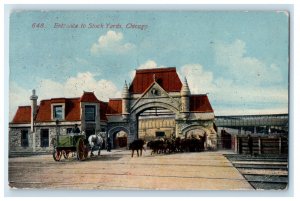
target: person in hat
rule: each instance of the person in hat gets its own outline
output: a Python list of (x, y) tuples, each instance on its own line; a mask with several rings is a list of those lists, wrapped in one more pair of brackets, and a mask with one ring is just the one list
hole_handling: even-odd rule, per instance
[(80, 132), (80, 130), (77, 124), (75, 124), (73, 130), (72, 128), (72, 133), (77, 134), (81, 133)]
[(107, 140), (107, 152), (111, 152), (111, 148), (112, 146), (110, 137), (108, 137)]

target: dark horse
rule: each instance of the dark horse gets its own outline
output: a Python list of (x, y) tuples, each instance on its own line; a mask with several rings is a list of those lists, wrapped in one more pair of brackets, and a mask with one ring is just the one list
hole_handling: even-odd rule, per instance
[(139, 152), (138, 152), (140, 149), (140, 154), (142, 157), (142, 149), (144, 149), (144, 147), (145, 141), (141, 139), (136, 139), (138, 140), (135, 140), (131, 143), (129, 145), (129, 149), (132, 150), (132, 158), (134, 154), (135, 149), (137, 151), (137, 155), (139, 158)]

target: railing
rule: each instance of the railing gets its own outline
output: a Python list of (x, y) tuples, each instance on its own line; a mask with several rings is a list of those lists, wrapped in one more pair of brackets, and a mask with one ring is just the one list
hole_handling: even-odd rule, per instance
[(216, 125), (220, 127), (230, 126), (231, 127), (252, 126), (283, 126), (287, 127), (288, 125), (288, 114), (276, 114), (274, 115), (252, 115), (222, 116), (216, 116)]

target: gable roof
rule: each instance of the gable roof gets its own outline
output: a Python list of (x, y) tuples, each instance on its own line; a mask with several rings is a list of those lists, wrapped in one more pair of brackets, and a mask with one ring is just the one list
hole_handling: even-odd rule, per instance
[(189, 106), (190, 106), (189, 110), (192, 112), (213, 112), (213, 110), (211, 106), (210, 102), (207, 96), (208, 95), (190, 95), (190, 100)]
[(140, 94), (144, 92), (154, 81), (154, 74), (156, 82), (166, 91), (169, 92), (180, 92), (182, 85), (182, 84), (176, 71), (176, 67), (169, 67), (171, 68), (166, 68), (146, 69), (142, 69), (136, 70), (136, 73), (132, 83), (131, 84), (128, 91), (134, 94)]
[(51, 114), (51, 104), (56, 103), (65, 103), (65, 121), (79, 121), (80, 119), (80, 98), (60, 98), (58, 99), (42, 100), (40, 103), (39, 109), (37, 113), (36, 120), (36, 122), (43, 122), (52, 121)]
[[(95, 92), (84, 92), (82, 96), (81, 97), (71, 98), (55, 98), (43, 100), (40, 101), (40, 104), (37, 109), (37, 113), (35, 117), (35, 121), (38, 122), (48, 122), (53, 121), (51, 115), (51, 104), (58, 103), (63, 103), (65, 106), (65, 117), (64, 121), (80, 121), (80, 102), (99, 103), (100, 105), (100, 120), (106, 121), (106, 112), (108, 107), (108, 103), (104, 102), (98, 100), (94, 93)], [(19, 124), (22, 123), (30, 123), (31, 121), (31, 106), (20, 106), (17, 111), (11, 123)]]
[(95, 95), (94, 92), (85, 92), (84, 90), (84, 94), (81, 96), (80, 101), (83, 102), (91, 102), (98, 103), (99, 101)]
[(110, 99), (108, 104), (107, 113), (109, 115), (118, 114), (122, 114), (122, 99)]
[(12, 123), (19, 124), (26, 123), (30, 123), (31, 121), (31, 106), (19, 106), (15, 115), (12, 121)]

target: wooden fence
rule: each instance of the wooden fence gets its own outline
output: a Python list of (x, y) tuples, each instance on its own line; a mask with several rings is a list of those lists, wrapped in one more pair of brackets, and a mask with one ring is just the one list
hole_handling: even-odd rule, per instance
[[(254, 136), (252, 137), (253, 141), (253, 154), (288, 154), (288, 138), (285, 136)], [(237, 153), (242, 154), (248, 154), (250, 153), (248, 144), (248, 140), (247, 136), (236, 136), (236, 149)]]

